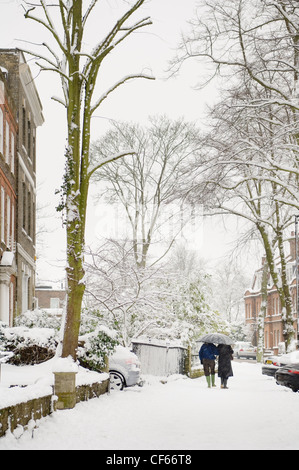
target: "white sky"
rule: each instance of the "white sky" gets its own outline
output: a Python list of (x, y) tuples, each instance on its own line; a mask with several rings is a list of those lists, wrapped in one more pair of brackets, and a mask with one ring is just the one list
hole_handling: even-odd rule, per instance
[[(100, 83), (103, 90), (122, 77), (130, 73), (151, 72), (156, 77), (156, 81), (139, 79), (132, 81), (112, 94), (98, 110), (94, 119), (93, 137), (97, 138), (105, 133), (109, 125), (109, 119), (145, 122), (149, 115), (164, 114), (172, 118), (184, 117), (188, 120), (197, 122), (199, 126), (204, 122), (204, 114), (205, 104), (214, 100), (215, 93), (212, 87), (200, 91), (193, 89), (202, 72), (197, 64), (188, 64), (177, 78), (167, 79), (166, 69), (180, 38), (181, 31), (187, 28), (187, 21), (192, 17), (197, 0), (148, 0), (139, 17), (151, 16), (153, 24), (134, 36), (118, 55), (110, 58)], [(45, 120), (44, 125), (38, 129), (37, 144), (37, 179), (39, 205), (48, 207), (42, 212), (48, 215), (47, 224), (52, 231), (43, 236), (45, 244), (39, 251), (37, 270), (38, 282), (56, 281), (63, 278), (65, 271), (56, 267), (64, 265), (63, 261), (65, 249), (64, 231), (61, 227), (61, 221), (55, 210), (58, 200), (54, 193), (61, 184), (64, 165), (65, 129), (65, 112), (62, 106), (51, 100), (51, 96), (62, 95), (59, 83), (53, 73), (47, 72), (38, 75), (38, 70), (30, 60), (33, 75), (36, 79), (36, 85), (42, 102)], [(40, 43), (47, 39), (44, 30), (32, 21), (24, 18), (20, 0), (0, 0), (1, 25), (0, 30), (0, 48), (24, 47), (33, 50), (35, 46), (21, 42), (24, 40)], [(205, 221), (201, 237), (197, 244), (203, 257), (216, 259), (221, 258), (227, 249), (226, 242), (231, 240), (231, 235), (237, 231), (235, 225), (228, 237), (227, 231), (216, 221)], [(126, 3), (122, 0), (102, 0), (91, 22), (86, 40), (86, 47), (93, 45), (104, 36), (103, 29), (107, 26), (110, 15), (119, 17), (119, 8)], [(87, 231), (87, 244), (92, 241), (95, 230), (101, 220), (93, 199), (89, 201), (89, 221)]]

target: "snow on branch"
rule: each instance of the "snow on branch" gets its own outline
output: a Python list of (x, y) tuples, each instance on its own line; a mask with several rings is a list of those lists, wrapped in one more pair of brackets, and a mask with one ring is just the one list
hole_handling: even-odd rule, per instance
[(91, 113), (93, 113), (109, 95), (120, 86), (128, 81), (132, 79), (139, 78), (143, 78), (151, 80), (155, 80), (155, 77), (148, 75), (142, 74), (138, 74), (136, 75), (130, 75), (125, 77), (116, 83), (101, 96), (91, 108)]
[(97, 163), (94, 167), (90, 168), (88, 174), (88, 178), (90, 178), (95, 171), (96, 171), (106, 164), (109, 163), (113, 162), (119, 159), (129, 155), (134, 155), (137, 153), (133, 150), (131, 150), (124, 153), (124, 152), (115, 156), (111, 157), (108, 157), (104, 159), (99, 163)]
[(24, 15), (26, 19), (30, 19), (42, 25), (43, 26), (51, 33), (62, 52), (66, 55), (67, 51), (64, 46), (64, 45), (59, 36), (50, 17), (46, 4), (43, 0), (39, 0), (43, 8), (46, 18), (46, 20), (44, 20), (31, 14), (31, 12), (35, 10), (36, 7), (34, 6), (25, 11), (25, 15)]

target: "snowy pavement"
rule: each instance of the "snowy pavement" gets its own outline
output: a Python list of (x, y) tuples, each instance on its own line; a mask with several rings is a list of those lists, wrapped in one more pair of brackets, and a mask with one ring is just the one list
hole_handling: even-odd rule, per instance
[(143, 388), (134, 387), (121, 392), (113, 391), (109, 394), (79, 404), (72, 410), (59, 411), (37, 422), (34, 430), (24, 432), (18, 439), (11, 434), (0, 439), (0, 450), (129, 450), (164, 450), (220, 449), (235, 450), (241, 449), (245, 450), (272, 449), (278, 450), (299, 449), (299, 394), (275, 384), (275, 379), (261, 375), (261, 365), (253, 363), (241, 363), (233, 362), (234, 376), (228, 381), (229, 390), (221, 390), (218, 377), (217, 388), (208, 389), (204, 378), (191, 379), (180, 376), (170, 376), (164, 385), (156, 377), (145, 377), (146, 382)]

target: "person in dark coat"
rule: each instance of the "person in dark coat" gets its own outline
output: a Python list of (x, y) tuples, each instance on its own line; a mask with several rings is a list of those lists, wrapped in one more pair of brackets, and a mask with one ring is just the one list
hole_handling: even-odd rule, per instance
[(211, 384), (212, 382), (212, 387), (215, 387), (215, 361), (216, 357), (219, 353), (218, 352), (218, 348), (212, 343), (204, 343), (201, 347), (199, 353), (199, 358), (202, 364), (203, 364), (204, 372), (206, 379), (209, 388), (211, 388)]
[(218, 375), (221, 379), (221, 388), (227, 389), (227, 382), (228, 378), (233, 376), (233, 372), (232, 368), (231, 361), (233, 357), (233, 350), (230, 345), (219, 344), (218, 347), (219, 354), (218, 365)]

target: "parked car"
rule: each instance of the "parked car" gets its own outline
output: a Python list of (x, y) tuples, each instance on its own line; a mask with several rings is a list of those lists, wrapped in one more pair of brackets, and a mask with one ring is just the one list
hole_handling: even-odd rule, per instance
[(116, 350), (109, 358), (109, 364), (110, 386), (110, 390), (121, 390), (125, 387), (128, 387), (136, 385), (142, 386), (143, 384), (140, 377), (140, 362), (137, 356), (127, 348), (120, 346), (116, 346)]
[(249, 342), (236, 342), (234, 346), (233, 345), (234, 352), (234, 356), (238, 358), (256, 359), (256, 347), (255, 347)]
[(279, 356), (272, 356), (265, 359), (265, 363), (262, 367), (262, 374), (274, 377), (277, 370), (281, 367), (291, 364), (299, 364), (299, 350), (298, 350)]
[(280, 385), (290, 388), (296, 393), (299, 389), (299, 363), (294, 363), (296, 364), (292, 364), (282, 367), (278, 368), (278, 369), (275, 374), (275, 379), (277, 384)]
[(278, 356), (270, 356), (265, 359), (262, 368), (262, 374), (265, 375), (274, 377), (275, 375), (275, 373), (280, 366), (279, 359), (280, 361), (280, 357)]

